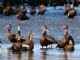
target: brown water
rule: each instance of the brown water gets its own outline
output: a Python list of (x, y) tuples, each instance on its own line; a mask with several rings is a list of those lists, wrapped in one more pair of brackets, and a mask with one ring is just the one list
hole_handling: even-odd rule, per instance
[(77, 46), (80, 46), (80, 44), (76, 44), (75, 46), (75, 50), (72, 52), (66, 52), (57, 48), (56, 49), (56, 44), (53, 44), (53, 48), (50, 48), (48, 45), (48, 48), (43, 47), (45, 48), (40, 48), (42, 47), (38, 44), (35, 44), (34, 50), (32, 51), (26, 51), (22, 52), (24, 51), (18, 52), (13, 52), (7, 48), (11, 47), (9, 46), (11, 45), (6, 44), (8, 45), (4, 44), (6, 45), (2, 45), (1, 58), (1, 60), (80, 60), (80, 48)]

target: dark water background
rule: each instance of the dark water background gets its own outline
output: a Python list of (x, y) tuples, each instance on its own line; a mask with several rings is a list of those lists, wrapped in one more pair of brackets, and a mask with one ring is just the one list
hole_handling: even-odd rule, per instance
[[(55, 7), (57, 8), (51, 7), (47, 7), (47, 8), (46, 12), (44, 16), (39, 16), (37, 15), (38, 11), (38, 10), (37, 8), (37, 12), (35, 16), (33, 17), (34, 16), (30, 16), (29, 11), (29, 7), (25, 7), (28, 9), (28, 14), (27, 14), (30, 18), (30, 20), (25, 20), (23, 23), (17, 19), (16, 20), (16, 16), (14, 15), (6, 17), (8, 16), (0, 16), (0, 41), (2, 41), (2, 45), (0, 54), (1, 54), (0, 58), (2, 59), (0, 60), (79, 60), (80, 58), (80, 43), (79, 45), (80, 41), (80, 7), (76, 7), (77, 12), (77, 16), (73, 19), (68, 19), (67, 16), (64, 16), (64, 11), (65, 7)], [(54, 43), (52, 50), (51, 48), (47, 48), (41, 49), (41, 47), (39, 43), (39, 39), (42, 35), (42, 33), (40, 29), (41, 25), (45, 25), (47, 26), (49, 30), (48, 34), (52, 35), (53, 36), (54, 36), (57, 41), (61, 39), (62, 37), (63, 39), (63, 25), (66, 25), (64, 24), (68, 24), (69, 28), (69, 33), (74, 39), (75, 43), (76, 43), (74, 52), (65, 52), (62, 50), (57, 49), (55, 44)], [(34, 50), (30, 52), (29, 51), (25, 52), (14, 52), (14, 53), (7, 49), (11, 46), (11, 45), (10, 41), (7, 39), (6, 34), (7, 32), (6, 25), (10, 23), (11, 25), (12, 23), (12, 33), (13, 31), (16, 35), (17, 31), (17, 26), (18, 24), (21, 25), (21, 32), (22, 36), (24, 36), (27, 40), (28, 34), (29, 31), (33, 31), (35, 34), (35, 38), (34, 36), (33, 40), (35, 44)]]

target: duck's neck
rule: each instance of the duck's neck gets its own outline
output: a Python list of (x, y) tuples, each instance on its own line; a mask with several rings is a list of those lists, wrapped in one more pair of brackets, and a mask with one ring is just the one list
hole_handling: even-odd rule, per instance
[(9, 34), (11, 31), (11, 29), (8, 29)]
[(28, 39), (31, 40), (32, 40), (32, 36), (29, 35)]
[(18, 31), (19, 36), (21, 36), (21, 31)]
[(43, 36), (46, 36), (46, 32), (45, 33), (44, 31)]

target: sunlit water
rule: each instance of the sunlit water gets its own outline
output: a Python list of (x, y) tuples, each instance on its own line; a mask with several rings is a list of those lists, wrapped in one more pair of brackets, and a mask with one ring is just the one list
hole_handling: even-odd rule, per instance
[(80, 44), (76, 44), (75, 47), (75, 48), (74, 52), (66, 52), (63, 50), (59, 50), (61, 49), (56, 48), (56, 44), (53, 45), (53, 48), (47, 47), (49, 48), (45, 48), (44, 46), (43, 50), (40, 45), (41, 44), (35, 44), (33, 51), (27, 51), (21, 52), (23, 51), (19, 52), (13, 52), (7, 48), (11, 47), (10, 46), (9, 44), (6, 44), (2, 45), (1, 59), (3, 60), (7, 59), (5, 60), (15, 60), (13, 59), (18, 60), (56, 60), (54, 59), (59, 60), (79, 60), (80, 58), (80, 48), (78, 48), (80, 45)]
[[(68, 19), (67, 16), (64, 16), (64, 7), (58, 7), (56, 8), (52, 7), (48, 7), (44, 16), (39, 16), (37, 15), (38, 13), (38, 9), (36, 14), (35, 16), (30, 16), (29, 11), (28, 9), (28, 14), (25, 15), (28, 15), (30, 19), (29, 20), (25, 20), (23, 23), (17, 19), (16, 20), (16, 16), (15, 15), (9, 16), (0, 16), (0, 41), (2, 41), (2, 45), (0, 55), (1, 53), (0, 59), (2, 60), (6, 60), (4, 59), (9, 60), (79, 60), (80, 58), (80, 44), (79, 46), (80, 40), (80, 11), (79, 7), (75, 8), (77, 9), (77, 13), (78, 15), (73, 19)], [(61, 39), (62, 37), (63, 39), (63, 25), (66, 25), (64, 24), (68, 24), (69, 28), (69, 33), (74, 39), (75, 43), (76, 43), (74, 52), (65, 52), (62, 50), (57, 49), (55, 44), (54, 43), (53, 48), (49, 48), (49, 46), (46, 50), (45, 46), (42, 50), (40, 45), (39, 43), (39, 39), (42, 35), (42, 33), (40, 29), (41, 25), (45, 25), (47, 26), (49, 30), (48, 34), (52, 35), (53, 36), (54, 36), (57, 41)], [(29, 51), (23, 52), (13, 52), (10, 50), (7, 49), (11, 46), (11, 45), (10, 41), (7, 39), (6, 34), (7, 32), (6, 25), (10, 23), (11, 25), (12, 23), (12, 33), (13, 31), (16, 35), (17, 31), (17, 26), (18, 24), (21, 25), (21, 35), (25, 37), (27, 40), (28, 34), (29, 31), (33, 31), (35, 34), (35, 38), (34, 36), (33, 40), (35, 44), (34, 50), (30, 52)]]

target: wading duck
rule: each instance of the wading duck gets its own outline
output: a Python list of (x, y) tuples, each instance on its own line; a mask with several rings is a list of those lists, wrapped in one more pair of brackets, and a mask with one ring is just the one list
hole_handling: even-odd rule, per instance
[(23, 14), (22, 12), (18, 12), (20, 13), (16, 14), (17, 19), (21, 20), (21, 21), (25, 20), (29, 20), (29, 17), (25, 15), (27, 14)]
[(10, 41), (11, 43), (15, 43), (16, 41), (15, 37), (17, 36), (15, 34), (11, 32), (11, 28), (12, 28), (11, 24), (8, 24), (7, 26), (8, 32), (7, 33), (7, 37)]
[(36, 13), (36, 10), (34, 6), (33, 5), (30, 9), (30, 14), (33, 15)]
[(47, 34), (48, 31), (47, 26), (42, 26), (42, 28), (41, 28), (43, 33), (42, 37), (40, 39), (40, 43), (43, 49), (43, 46), (47, 46), (46, 47), (49, 45), (51, 45), (52, 48), (52, 44), (55, 43), (56, 43), (55, 38), (50, 35)]
[(16, 43), (12, 45), (11, 49), (14, 51), (20, 51), (22, 48), (22, 44), (25, 40), (24, 37), (21, 36), (20, 26), (18, 25), (17, 29), (18, 27), (18, 33), (17, 33), (15, 38), (17, 42)]
[(72, 41), (73, 40), (69, 40), (69, 44), (64, 47), (64, 50), (67, 51), (72, 51), (70, 52), (74, 51), (74, 47)]
[(45, 13), (46, 9), (47, 8), (43, 5), (40, 5), (39, 9), (39, 13), (37, 13), (43, 15)]
[(68, 45), (70, 40), (71, 40), (73, 45), (75, 45), (74, 41), (72, 37), (72, 35), (71, 37), (68, 33), (68, 25), (65, 25), (64, 28), (64, 38), (63, 39), (58, 41), (57, 47), (62, 48), (63, 48)]
[(23, 42), (22, 45), (22, 50), (33, 50), (34, 46), (34, 42), (32, 40), (33, 36), (34, 38), (34, 34), (31, 30), (29, 33), (28, 39)]

